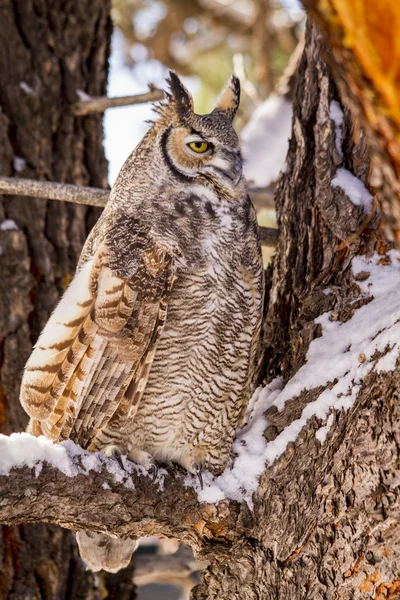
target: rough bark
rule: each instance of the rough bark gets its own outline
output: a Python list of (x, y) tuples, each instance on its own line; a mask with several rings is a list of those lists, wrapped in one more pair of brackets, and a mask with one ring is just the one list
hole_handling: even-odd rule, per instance
[[(217, 555), (193, 595), (194, 599), (262, 598), (266, 600), (315, 598), (322, 599), (344, 598), (355, 599), (389, 597), (398, 590), (400, 490), (396, 475), (399, 456), (398, 413), (398, 372), (381, 374), (372, 373), (364, 382), (353, 408), (347, 412), (335, 412), (333, 431), (322, 448), (314, 434), (322, 422), (313, 416), (297, 438), (274, 464), (266, 467), (254, 500), (255, 505), (251, 526), (240, 543), (234, 543), (227, 554)], [(292, 135), (285, 173), (279, 182), (276, 199), (280, 239), (267, 284), (269, 294), (266, 302), (264, 373), (266, 380), (281, 374), (285, 382), (303, 365), (309, 343), (321, 333), (314, 321), (322, 313), (332, 309), (338, 320), (346, 321), (356, 309), (360, 291), (350, 269), (350, 262), (355, 254), (374, 250), (384, 252), (387, 247), (377, 227), (379, 213), (376, 207), (366, 218), (331, 181), (338, 167), (344, 166), (363, 181), (367, 182), (369, 164), (364, 135), (352, 123), (349, 112), (344, 110), (342, 157), (335, 145), (335, 124), (330, 117), (330, 102), (340, 97), (322, 57), (326, 52), (316, 31), (308, 29), (304, 54), (299, 67)], [(265, 413), (270, 424), (265, 433), (267, 440), (273, 440), (286, 426), (299, 417), (304, 407), (315, 399), (324, 389), (310, 390), (287, 402), (280, 413), (274, 408)], [(325, 286), (330, 286), (332, 294), (323, 294)]]
[(323, 33), (331, 52), (325, 53), (343, 97), (351, 109), (354, 118), (363, 125), (368, 136), (374, 175), (370, 178), (377, 192), (377, 198), (383, 207), (383, 221), (387, 236), (399, 246), (400, 242), (400, 187), (399, 183), (400, 167), (400, 107), (399, 74), (396, 68), (400, 55), (398, 45), (398, 34), (400, 23), (400, 3), (396, 0), (386, 0), (375, 2), (364, 0), (355, 3), (348, 0), (302, 0), (307, 12)]
[[(82, 90), (92, 96), (105, 95), (111, 27), (109, 15), (110, 2), (101, 0), (68, 0), (64, 2), (45, 0), (4, 0), (0, 6), (0, 175), (25, 177), (101, 187), (107, 187), (107, 166), (102, 147), (102, 116), (75, 117), (70, 107), (78, 100), (76, 90)], [(24, 429), (27, 419), (18, 401), (22, 370), (37, 336), (73, 274), (82, 245), (97, 214), (93, 209), (40, 199), (0, 196), (0, 432), (7, 433)], [(69, 599), (96, 600), (100, 598), (94, 578), (87, 572), (77, 553), (74, 537), (70, 532), (54, 526), (40, 524), (9, 527), (3, 526), (0, 531), (0, 596), (2, 600), (39, 599), (54, 600)]]

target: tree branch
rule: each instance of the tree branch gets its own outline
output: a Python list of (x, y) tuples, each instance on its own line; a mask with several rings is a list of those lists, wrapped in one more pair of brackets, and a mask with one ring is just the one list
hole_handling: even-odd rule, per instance
[[(162, 468), (156, 482), (139, 466), (125, 459), (124, 470), (113, 460), (100, 453), (93, 454), (85, 451), (71, 442), (57, 445), (41, 438), (35, 438), (27, 434), (14, 434), (9, 437), (0, 434), (0, 523), (7, 524), (50, 522), (72, 530), (86, 529), (121, 536), (143, 537), (158, 535), (177, 538), (198, 551), (210, 541), (228, 547), (243, 534), (245, 521), (249, 514), (248, 509), (235, 502), (224, 500), (217, 505), (199, 503), (196, 491), (185, 482), (185, 477), (175, 470), (169, 472)], [(21, 455), (25, 457), (19, 460), (14, 458)]]
[(0, 177), (0, 194), (28, 196), (53, 200), (63, 201), (100, 207), (104, 207), (109, 197), (109, 190), (105, 190), (98, 188), (79, 186), (68, 184), (43, 181), (38, 181), (30, 179), (16, 178)]
[(151, 86), (149, 91), (142, 94), (118, 97), (88, 97), (88, 99), (83, 99), (73, 104), (72, 109), (76, 116), (83, 116), (95, 113), (101, 113), (109, 108), (126, 106), (158, 101), (163, 99), (164, 95), (164, 91)]
[[(27, 196), (94, 206), (99, 207), (104, 207), (108, 200), (110, 192), (99, 188), (80, 186), (69, 184), (30, 180), (32, 179), (0, 177), (0, 194)], [(260, 235), (262, 246), (274, 247), (277, 243), (279, 232), (277, 229), (264, 227), (260, 227)], [(257, 194), (261, 193), (258, 187)], [(252, 193), (250, 189), (250, 195), (252, 198)]]

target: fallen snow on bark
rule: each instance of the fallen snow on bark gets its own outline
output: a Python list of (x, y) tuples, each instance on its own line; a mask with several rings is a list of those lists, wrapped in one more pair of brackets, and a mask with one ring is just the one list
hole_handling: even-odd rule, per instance
[(115, 482), (130, 488), (135, 487), (130, 476), (133, 472), (150, 475), (144, 468), (129, 461), (122, 457), (124, 468), (123, 470), (116, 460), (107, 458), (102, 452), (87, 452), (70, 440), (57, 444), (42, 436), (37, 438), (27, 433), (14, 433), (9, 436), (0, 435), (0, 475), (7, 476), (13, 468), (21, 468), (25, 467), (34, 468), (36, 477), (40, 474), (44, 463), (48, 463), (69, 477), (73, 477), (80, 474), (87, 474), (92, 471), (99, 472), (105, 468), (112, 475)]
[(340, 187), (354, 205), (364, 207), (364, 213), (368, 213), (371, 208), (373, 197), (359, 178), (356, 177), (349, 171), (343, 168), (339, 168), (336, 173), (336, 174), (331, 183), (333, 187)]
[(330, 118), (334, 121), (335, 125), (335, 133), (336, 137), (335, 141), (336, 149), (338, 153), (341, 158), (343, 157), (342, 146), (342, 140), (343, 134), (342, 132), (344, 115), (340, 105), (336, 100), (332, 100), (330, 104)]
[(316, 434), (315, 434), (317, 439), (323, 444), (324, 443), (333, 423), (333, 414), (330, 414), (327, 420), (326, 425), (317, 430)]
[(248, 181), (259, 187), (265, 187), (276, 180), (280, 172), (284, 168), (288, 145), (288, 141), (291, 133), (292, 107), (290, 102), (283, 96), (271, 94), (268, 99), (257, 108), (241, 133), (241, 141), (244, 160), (244, 174)]
[(18, 230), (18, 227), (14, 220), (8, 219), (6, 219), (0, 223), (0, 230), (4, 231), (17, 230)]
[[(290, 442), (294, 442), (309, 419), (315, 416), (323, 420), (328, 419), (325, 426), (319, 429), (316, 434), (320, 442), (324, 442), (333, 422), (333, 416), (329, 414), (334, 410), (347, 410), (353, 405), (365, 377), (373, 370), (377, 372), (394, 370), (399, 355), (400, 343), (400, 253), (394, 250), (389, 253), (391, 264), (380, 264), (382, 257), (375, 255), (371, 258), (357, 257), (352, 262), (353, 273), (365, 273), (366, 280), (357, 282), (365, 296), (372, 298), (369, 303), (357, 309), (351, 319), (346, 322), (335, 321), (331, 312), (323, 314), (315, 321), (322, 325), (322, 335), (311, 343), (307, 355), (307, 361), (282, 390), (282, 380), (274, 380), (269, 386), (257, 391), (251, 402), (250, 410), (251, 414), (247, 424), (238, 434), (234, 444), (235, 460), (219, 478), (208, 473), (204, 474), (205, 488), (198, 494), (201, 502), (214, 502), (226, 498), (245, 501), (252, 507), (252, 495), (257, 488), (259, 479), (267, 463), (271, 464), (282, 455)], [(271, 442), (266, 442), (263, 434), (268, 424), (263, 414), (267, 408), (274, 405), (281, 411), (286, 402), (304, 391), (331, 384), (316, 399), (305, 407), (299, 419), (295, 420), (288, 426)], [(380, 358), (374, 358), (377, 352), (385, 354)]]

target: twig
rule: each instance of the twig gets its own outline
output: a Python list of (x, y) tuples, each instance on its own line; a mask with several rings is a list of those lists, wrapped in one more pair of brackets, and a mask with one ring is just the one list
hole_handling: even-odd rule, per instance
[(0, 177), (0, 194), (6, 194), (26, 196), (62, 201), (101, 207), (105, 206), (109, 197), (109, 190), (59, 183), (39, 181), (29, 179)]
[[(0, 194), (28, 196), (53, 200), (63, 201), (99, 207), (104, 207), (109, 197), (109, 191), (98, 188), (79, 186), (68, 184), (39, 181), (29, 179), (0, 177)], [(274, 247), (276, 245), (279, 233), (277, 229), (265, 227), (259, 227), (262, 246)], [(256, 194), (260, 194), (259, 188)]]
[(164, 95), (163, 91), (157, 88), (151, 87), (149, 91), (142, 94), (119, 97), (90, 97), (89, 99), (81, 100), (72, 105), (72, 110), (76, 116), (82, 116), (94, 113), (104, 112), (108, 108), (125, 106), (157, 101), (163, 99)]

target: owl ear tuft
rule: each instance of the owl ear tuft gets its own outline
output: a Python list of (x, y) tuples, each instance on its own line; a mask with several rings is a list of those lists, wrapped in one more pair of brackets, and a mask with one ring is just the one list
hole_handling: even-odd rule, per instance
[(239, 106), (240, 100), (240, 80), (234, 75), (232, 75), (228, 83), (222, 91), (219, 97), (216, 105), (214, 110), (222, 110), (226, 113), (229, 118), (233, 119), (236, 113)]
[(170, 87), (171, 95), (167, 93), (167, 98), (169, 102), (173, 102), (177, 110), (178, 116), (183, 117), (193, 112), (193, 101), (192, 97), (188, 91), (183, 84), (179, 77), (175, 71), (169, 70), (169, 77), (167, 81)]

